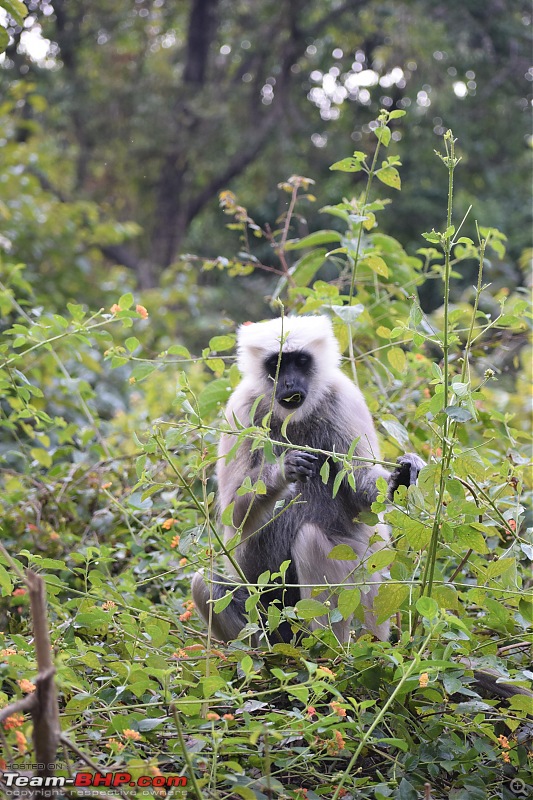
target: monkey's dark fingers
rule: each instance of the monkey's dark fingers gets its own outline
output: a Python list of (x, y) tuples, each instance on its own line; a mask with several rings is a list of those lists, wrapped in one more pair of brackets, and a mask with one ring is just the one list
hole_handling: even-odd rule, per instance
[(290, 481), (305, 481), (316, 474), (317, 456), (310, 453), (304, 453), (300, 451), (292, 451), (285, 456), (285, 476)]
[(397, 462), (399, 466), (396, 470), (398, 472), (397, 479), (397, 485), (403, 484), (407, 486), (415, 484), (417, 481), (420, 470), (425, 466), (425, 462), (420, 457), (413, 453), (408, 453), (398, 458)]

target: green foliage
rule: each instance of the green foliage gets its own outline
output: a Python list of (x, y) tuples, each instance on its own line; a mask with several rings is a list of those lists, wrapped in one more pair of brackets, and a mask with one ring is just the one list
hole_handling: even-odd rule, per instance
[[(218, 568), (222, 552), (230, 558), (239, 538), (223, 547), (219, 534), (212, 477), (224, 403), (240, 379), (231, 354), (234, 336), (220, 331), (197, 353), (151, 328), (152, 316), (125, 286), (108, 310), (91, 314), (84, 304), (70, 303), (62, 313), (43, 307), (40, 283), (33, 271), (7, 259), (1, 263), (0, 428), (2, 538), (10, 556), (0, 554), (1, 705), (19, 697), (36, 672), (28, 609), (18, 570), (30, 565), (45, 576), (64, 735), (102, 771), (124, 769), (137, 776), (149, 770), (189, 777), (188, 796), (199, 798), (416, 798), (429, 782), (433, 798), (512, 797), (510, 780), (527, 782), (525, 731), (531, 698), (521, 694), (506, 700), (480, 696), (471, 667), (495, 667), (513, 686), (526, 687), (530, 678), (531, 607), (522, 573), (533, 552), (530, 536), (531, 473), (525, 385), (531, 370), (524, 346), (528, 305), (522, 291), (489, 293), (484, 276), (505, 245), (500, 232), (480, 229), (477, 240), (463, 235), (453, 213), (451, 183), (457, 163), (452, 134), (445, 134), (443, 158), (449, 180), (448, 220), (442, 231), (432, 231), (414, 257), (377, 225), (388, 202), (374, 193), (385, 187), (400, 188), (398, 158), (386, 155), (393, 112), (382, 111), (377, 122), (372, 159), (359, 151), (333, 165), (336, 171), (366, 175), (365, 188), (323, 208), (327, 228), (303, 239), (296, 236), (298, 209), (314, 202), (308, 179), (294, 176), (280, 187), (289, 196), (288, 210), (275, 228), (260, 226), (229, 192), (221, 200), (242, 243), (237, 260), (207, 264), (237, 276), (267, 268), (279, 274), (273, 301), (296, 313), (329, 313), (345, 357), (345, 370), (360, 386), (379, 425), (386, 465), (407, 449), (423, 453), (428, 462), (416, 486), (398, 489), (392, 505), (385, 504), (385, 487), (365, 521), (374, 525), (383, 513), (395, 545), (354, 564), (354, 587), (317, 587), (315, 595), (287, 609), (271, 605), (266, 619), (261, 613), (261, 595), (273, 584), (285, 583), (288, 563), (250, 588), (249, 623), (238, 642), (219, 647), (194, 614), (189, 598), (190, 577), (199, 566)], [(379, 620), (396, 620), (395, 641), (383, 643), (357, 633), (346, 647), (338, 644), (328, 623), (362, 613), (361, 601), (373, 573), (390, 564), (390, 579), (381, 585), (374, 606)], [(264, 628), (273, 633), (286, 620), (303, 639), (253, 650), (246, 643), (250, 633)], [(474, 258), (479, 276), (473, 296), (452, 304), (448, 290)], [(338, 464), (340, 479), (355, 485), (354, 443), (348, 453), (330, 453), (321, 478), (327, 481), (330, 462)], [(444, 300), (432, 315), (422, 312), (416, 288), (433, 280)], [(253, 436), (254, 446), (272, 458), (267, 418), (262, 426), (239, 430), (234, 443)], [(21, 734), (29, 735), (28, 720), (6, 730), (13, 764), (26, 760)], [(268, 241), (276, 264), (263, 264), (256, 250)], [(513, 374), (503, 374), (506, 351), (516, 342)], [(75, 751), (65, 749), (65, 770), (82, 766)], [(240, 491), (252, 496), (265, 490), (247, 480)], [(333, 557), (353, 560), (351, 548), (341, 547)], [(308, 621), (319, 618), (324, 626), (311, 633)], [(233, 518), (231, 508), (221, 510), (226, 523)], [(229, 592), (214, 613), (231, 600)]]

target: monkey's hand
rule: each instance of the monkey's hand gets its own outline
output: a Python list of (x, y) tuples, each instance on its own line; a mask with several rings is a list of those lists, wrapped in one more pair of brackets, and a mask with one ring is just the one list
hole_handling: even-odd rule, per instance
[(425, 462), (417, 455), (413, 453), (408, 453), (397, 458), (397, 465), (391, 474), (389, 481), (389, 491), (391, 500), (395, 490), (401, 485), (408, 486), (416, 483), (420, 470), (425, 466)]
[(317, 462), (317, 457), (315, 454), (298, 451), (288, 451), (285, 456), (284, 460), (283, 471), (285, 478), (289, 483), (298, 482), (305, 483), (316, 474)]

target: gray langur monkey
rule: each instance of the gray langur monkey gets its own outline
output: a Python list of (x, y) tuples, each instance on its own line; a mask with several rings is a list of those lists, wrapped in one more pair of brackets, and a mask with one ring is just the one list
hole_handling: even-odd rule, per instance
[[(348, 544), (363, 561), (389, 541), (386, 525), (371, 526), (357, 520), (359, 513), (368, 510), (377, 497), (376, 480), (383, 476), (388, 482), (390, 499), (398, 486), (414, 484), (424, 463), (415, 453), (402, 456), (392, 473), (374, 463), (358, 462), (358, 458), (381, 460), (375, 427), (362, 393), (340, 369), (341, 356), (330, 320), (324, 316), (282, 317), (261, 323), (242, 325), (238, 333), (238, 362), (243, 378), (227, 403), (226, 418), (234, 433), (224, 433), (220, 441), (217, 471), (220, 510), (234, 502), (233, 525), (224, 529), (226, 543), (240, 528), (241, 538), (233, 554), (248, 583), (254, 584), (265, 570), (276, 573), (283, 562), (290, 560), (283, 589), (269, 589), (260, 596), (263, 607), (276, 601), (284, 606), (294, 606), (299, 599), (311, 597), (314, 585), (329, 585), (317, 598), (335, 603), (334, 587), (352, 588), (355, 584), (353, 560), (334, 560), (327, 557), (335, 545)], [(208, 584), (202, 571), (195, 574), (192, 583), (193, 599), (200, 614), (211, 621), (213, 635), (224, 642), (236, 638), (247, 622), (245, 607), (248, 591), (242, 586), (235, 590), (230, 604), (219, 613), (209, 613), (209, 602), (223, 597), (234, 585), (221, 576), (210, 574)], [(297, 449), (303, 447), (346, 455), (353, 441), (358, 439), (354, 454), (355, 491), (344, 478), (334, 498), (333, 483), (340, 466), (331, 460), (327, 484), (319, 474), (327, 456)], [(267, 417), (272, 442), (276, 462), (268, 463), (261, 448), (252, 448), (252, 438), (244, 438), (233, 454), (238, 429), (260, 424)], [(381, 577), (378, 572), (370, 577), (371, 584), (361, 600), (365, 608), (365, 628), (383, 641), (389, 637), (389, 621), (378, 624), (371, 610)], [(348, 641), (352, 619), (335, 622), (332, 627), (340, 642)], [(247, 476), (254, 485), (260, 478), (267, 490), (262, 494), (238, 493)], [(285, 622), (278, 628), (278, 636), (289, 642), (292, 636), (290, 625)], [(312, 629), (324, 626), (320, 618), (311, 622)], [(255, 646), (259, 640), (256, 634), (251, 638)]]

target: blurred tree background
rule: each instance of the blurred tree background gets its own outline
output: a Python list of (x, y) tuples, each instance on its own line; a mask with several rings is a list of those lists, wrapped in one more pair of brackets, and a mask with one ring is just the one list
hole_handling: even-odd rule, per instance
[[(386, 230), (413, 253), (420, 245), (419, 234), (441, 224), (446, 197), (433, 151), (447, 127), (457, 135), (462, 158), (461, 187), (456, 196), (457, 213), (474, 207), (464, 232), (473, 234), (475, 218), (498, 228), (508, 236), (507, 257), (492, 270), (491, 281), (512, 287), (522, 283), (530, 230), (529, 176), (529, 138), (531, 7), (525, 0), (404, 0), (238, 0), (193, 0), (177, 3), (155, 0), (120, 3), (110, 0), (27, 0), (28, 15), (21, 26), (7, 20), (10, 43), (1, 64), (2, 241), (11, 261), (25, 262), (34, 284), (58, 310), (69, 300), (107, 307), (118, 293), (138, 287), (166, 330), (194, 341), (205, 328), (218, 329), (224, 313), (238, 320), (268, 315), (264, 297), (274, 286), (268, 273), (253, 274), (230, 286), (223, 271), (201, 272), (202, 259), (236, 253), (236, 236), (227, 232), (217, 201), (219, 191), (231, 188), (256, 221), (271, 224), (286, 210), (287, 198), (276, 186), (292, 174), (303, 174), (319, 183), (321, 201), (332, 202), (353, 190), (354, 176), (327, 171), (330, 164), (357, 149), (371, 154), (376, 142), (371, 129), (380, 108), (407, 110), (407, 124), (393, 132), (392, 151), (402, 155), (403, 190), (386, 222)], [(300, 236), (324, 225), (318, 208), (310, 205), (296, 232)], [(429, 283), (420, 292), (428, 310), (440, 303)], [(476, 264), (464, 272), (464, 285), (471, 284)], [(268, 246), (262, 244), (262, 262), (269, 264)]]

